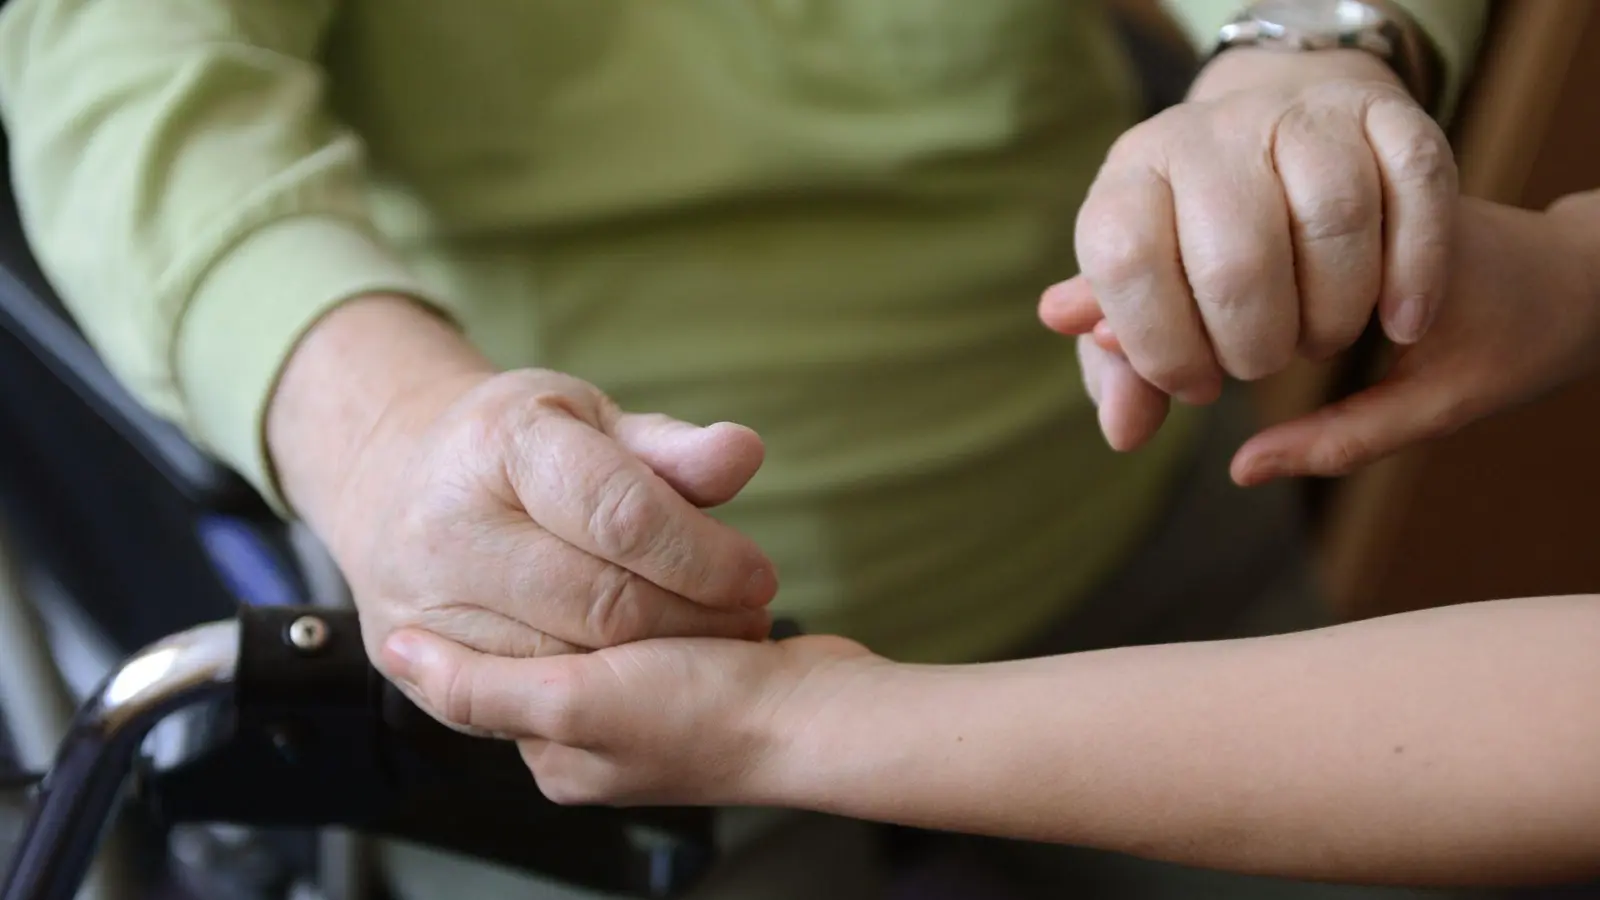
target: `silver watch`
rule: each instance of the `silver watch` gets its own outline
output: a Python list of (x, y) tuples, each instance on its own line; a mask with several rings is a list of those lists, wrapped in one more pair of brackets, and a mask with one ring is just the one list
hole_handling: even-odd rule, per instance
[(1219, 31), (1216, 53), (1242, 45), (1301, 52), (1334, 49), (1360, 49), (1378, 56), (1392, 68), (1416, 100), (1431, 113), (1436, 112), (1440, 96), (1442, 66), (1436, 48), (1411, 18), (1389, 0), (1257, 0)]

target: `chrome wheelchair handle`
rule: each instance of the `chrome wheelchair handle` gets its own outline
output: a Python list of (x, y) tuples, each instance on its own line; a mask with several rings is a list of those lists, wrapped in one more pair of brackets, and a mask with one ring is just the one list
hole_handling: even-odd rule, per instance
[(105, 680), (80, 711), (35, 797), (32, 812), (0, 892), (0, 900), (72, 900), (82, 884), (106, 826), (114, 816), (143, 741), (156, 726), (175, 711), (210, 700), (222, 700), (231, 694), (239, 653), (239, 622), (226, 621), (201, 626), (162, 640), (131, 657)]

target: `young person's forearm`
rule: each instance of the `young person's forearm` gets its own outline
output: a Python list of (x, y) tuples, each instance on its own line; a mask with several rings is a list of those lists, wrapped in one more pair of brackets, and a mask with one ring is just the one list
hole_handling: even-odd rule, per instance
[(887, 667), (835, 692), (836, 701), (795, 728), (773, 795), (751, 799), (922, 826), (1102, 848), (1206, 867), (1315, 879), (1424, 884), (1517, 882), (1592, 873), (1600, 862), (1600, 597), (1505, 602), (1428, 612), (1268, 639), (1128, 649), (977, 667)]
[(452, 384), (491, 373), (492, 365), (456, 330), (425, 307), (399, 296), (370, 296), (350, 301), (327, 315), (303, 338), (285, 367), (267, 414), (267, 442), (282, 492), (295, 511), (325, 537), (358, 452), (395, 400), (433, 391), (447, 391)]

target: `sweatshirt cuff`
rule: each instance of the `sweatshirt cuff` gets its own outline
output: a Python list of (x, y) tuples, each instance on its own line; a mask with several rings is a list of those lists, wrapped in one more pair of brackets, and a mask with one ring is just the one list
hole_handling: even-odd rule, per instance
[[(1443, 68), (1438, 120), (1446, 124), (1453, 115), (1464, 85), (1472, 71), (1487, 22), (1489, 0), (1388, 0), (1392, 5), (1408, 14), (1437, 49)], [(1248, 0), (1167, 0), (1167, 6), (1189, 34), (1202, 58), (1213, 50), (1220, 29), (1248, 6)]]
[(188, 304), (177, 334), (174, 365), (191, 437), (250, 482), (281, 516), (291, 513), (280, 491), (266, 446), (264, 419), (283, 367), (302, 337), (322, 317), (345, 301), (377, 292), (423, 298), (427, 292), (396, 255), (354, 223), (330, 217), (303, 217), (279, 220), (252, 233), (211, 268)]

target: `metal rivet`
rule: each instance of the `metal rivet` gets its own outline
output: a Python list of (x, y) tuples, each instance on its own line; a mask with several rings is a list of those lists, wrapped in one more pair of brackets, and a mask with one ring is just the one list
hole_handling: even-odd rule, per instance
[(315, 616), (302, 616), (291, 623), (288, 629), (288, 638), (291, 644), (302, 652), (311, 653), (321, 650), (327, 642), (329, 635), (329, 629), (325, 621)]

